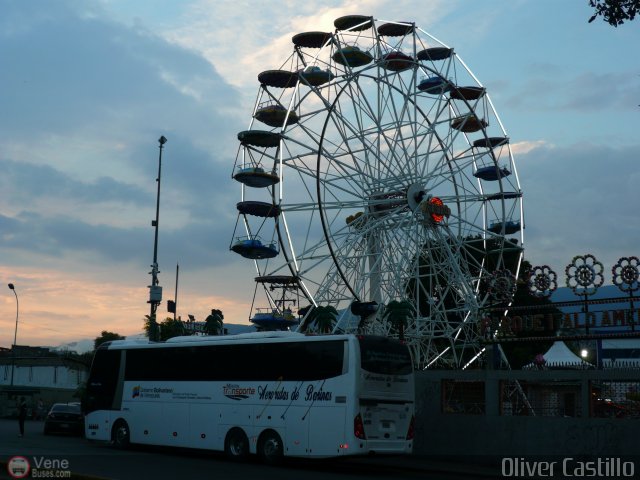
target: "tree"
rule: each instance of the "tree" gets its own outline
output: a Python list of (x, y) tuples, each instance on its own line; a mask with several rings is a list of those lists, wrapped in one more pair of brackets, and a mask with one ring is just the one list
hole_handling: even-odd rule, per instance
[(223, 322), (224, 316), (221, 310), (217, 309), (212, 309), (210, 315), (205, 319), (205, 323), (204, 330), (206, 335), (221, 335), (223, 332)]
[(121, 340), (126, 338), (116, 333), (107, 331), (102, 331), (100, 336), (94, 339), (94, 349), (97, 349), (101, 345), (106, 342), (117, 340)]
[[(522, 330), (509, 333), (505, 336), (521, 340), (512, 342), (507, 341), (501, 344), (502, 348), (511, 368), (518, 369), (532, 361), (536, 355), (547, 351), (553, 344), (556, 337), (556, 330), (559, 325), (562, 313), (557, 307), (553, 307), (553, 303), (549, 298), (532, 296), (529, 291), (529, 282), (530, 274), (533, 267), (529, 261), (523, 259), (517, 282), (517, 287), (512, 304), (513, 309), (507, 314), (513, 321), (517, 317), (527, 317), (531, 319), (537, 316), (544, 318), (544, 330)], [(500, 331), (498, 337), (503, 336), (504, 331)], [(518, 307), (529, 307), (519, 311)], [(542, 339), (549, 336), (549, 340)]]
[(604, 21), (615, 27), (623, 24), (625, 20), (632, 21), (640, 9), (640, 0), (589, 0), (589, 5), (595, 8), (595, 12), (589, 20), (589, 23), (593, 22), (598, 16), (602, 16)]
[(401, 341), (404, 341), (404, 330), (409, 320), (415, 313), (413, 306), (408, 300), (396, 301), (398, 300), (393, 300), (386, 306), (384, 315), (391, 324), (393, 330), (397, 331)]
[(175, 321), (172, 317), (168, 317), (160, 323), (160, 340), (165, 341), (171, 338), (179, 336), (187, 335), (185, 328), (181, 320), (175, 319)]
[(315, 313), (311, 313), (314, 315), (313, 320), (319, 332), (324, 333), (329, 333), (332, 331), (337, 319), (338, 313), (334, 306), (319, 306), (314, 309)]
[(158, 341), (160, 338), (160, 329), (158, 324), (156, 320), (155, 313), (153, 316), (149, 315), (145, 315), (144, 327), (143, 327), (146, 334), (150, 341)]

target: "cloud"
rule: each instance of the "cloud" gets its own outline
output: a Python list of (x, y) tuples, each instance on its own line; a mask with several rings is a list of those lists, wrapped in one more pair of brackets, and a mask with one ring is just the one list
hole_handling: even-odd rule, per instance
[(565, 70), (554, 75), (548, 75), (546, 70), (541, 70), (531, 75), (527, 81), (522, 83), (517, 92), (506, 98), (504, 102), (507, 107), (521, 110), (526, 109), (535, 111), (564, 110), (582, 112), (596, 112), (604, 110), (613, 110), (621, 112), (630, 111), (637, 112), (637, 105), (640, 100), (640, 78), (635, 71), (609, 72), (604, 73), (585, 71), (579, 73), (569, 72)]
[(4, 9), (0, 30), (3, 46), (2, 88), (0, 98), (4, 111), (12, 113), (0, 117), (0, 139), (5, 147), (0, 158), (2, 198), (0, 202), (0, 221), (4, 227), (0, 247), (34, 255), (69, 256), (78, 252), (90, 252), (110, 261), (125, 262), (147, 256), (151, 220), (155, 215), (158, 159), (157, 138), (163, 133), (169, 140), (163, 152), (161, 219), (163, 242), (181, 252), (190, 266), (224, 262), (236, 215), (235, 206), (240, 189), (229, 179), (237, 146), (236, 133), (241, 127), (234, 106), (238, 104), (239, 93), (226, 83), (203, 57), (139, 28), (129, 28), (108, 19), (97, 3), (62, 2), (36, 9), (17, 1)]
[[(51, 345), (72, 338), (94, 338), (104, 328), (124, 334), (139, 333), (148, 307), (149, 266), (152, 261), (158, 162), (158, 136), (169, 138), (163, 152), (159, 255), (161, 285), (173, 285), (172, 266), (179, 262), (183, 270), (180, 312), (201, 313), (215, 306), (223, 306), (230, 320), (247, 318), (248, 306), (243, 300), (231, 300), (235, 293), (233, 277), (240, 271), (250, 279), (252, 271), (230, 266), (238, 259), (229, 250), (240, 189), (230, 178), (237, 147), (236, 133), (244, 127), (245, 114), (237, 109), (240, 94), (221, 77), (206, 59), (137, 26), (130, 28), (109, 19), (94, 2), (58, 2), (54, 4), (23, 2), (4, 3), (0, 26), (3, 57), (0, 98), (4, 114), (0, 118), (0, 189), (0, 254), (3, 260), (0, 276), (19, 287), (21, 314), (18, 344)], [(2, 296), (0, 318), (10, 319), (16, 308), (12, 297)], [(223, 272), (228, 285), (211, 289), (218, 272)], [(11, 321), (0, 320), (0, 328), (13, 329)], [(165, 299), (173, 296), (167, 287)]]
[[(0, 103), (11, 116), (3, 115), (0, 120), (0, 138), (11, 148), (15, 143), (28, 142), (33, 146), (43, 143), (52, 144), (61, 136), (108, 143), (132, 145), (140, 142), (143, 135), (149, 132), (169, 134), (184, 130), (185, 136), (200, 146), (211, 148), (236, 129), (233, 125), (239, 118), (232, 118), (233, 106), (238, 103), (238, 92), (223, 80), (206, 60), (196, 54), (146, 31), (129, 28), (99, 16), (83, 15), (77, 2), (56, 2), (31, 19), (27, 18), (21, 29), (14, 29), (8, 21), (1, 31), (3, 50), (2, 89), (0, 93)], [(14, 2), (2, 13), (8, 18), (24, 18), (23, 2)], [(110, 152), (103, 157), (82, 159), (97, 168), (109, 168)], [(61, 159), (60, 163), (74, 170), (73, 152), (70, 159)], [(57, 152), (48, 150), (49, 158), (40, 161), (51, 162)]]
[(290, 6), (275, 6), (268, 2), (253, 2), (230, 0), (200, 0), (192, 3), (178, 26), (166, 33), (167, 38), (179, 45), (201, 52), (230, 84), (240, 87), (258, 86), (257, 75), (264, 70), (279, 68), (294, 51), (291, 39), (294, 34), (307, 31), (331, 31), (335, 29), (333, 23), (336, 18), (349, 14), (368, 15), (389, 20), (407, 20), (406, 11), (412, 11), (411, 19), (425, 29), (428, 24), (433, 24), (453, 9), (452, 2), (433, 1), (421, 6), (420, 11), (413, 11), (413, 2), (405, 0), (396, 1), (384, 0), (360, 0), (354, 1), (334, 0), (318, 3), (287, 2)]
[(562, 147), (544, 147), (533, 149), (518, 157), (519, 173), (524, 194), (525, 229), (525, 257), (537, 264), (548, 264), (560, 271), (574, 255), (592, 253), (607, 265), (613, 265), (621, 255), (637, 255), (638, 237), (640, 233), (637, 222), (637, 186), (640, 176), (636, 165), (640, 152), (640, 146), (616, 147), (588, 144), (579, 144)]
[(18, 203), (37, 200), (41, 198), (49, 199), (53, 198), (73, 198), (76, 202), (100, 203), (112, 201), (127, 202), (139, 205), (151, 202), (152, 197), (135, 186), (117, 181), (110, 177), (99, 177), (95, 180), (87, 182), (81, 182), (58, 170), (49, 165), (40, 165), (8, 160), (0, 160), (0, 169), (3, 173), (0, 183), (0, 188), (12, 196), (12, 201)]
[(512, 150), (513, 154), (517, 156), (526, 154), (537, 148), (552, 147), (544, 140), (536, 140), (534, 141), (527, 141), (517, 142), (510, 145)]

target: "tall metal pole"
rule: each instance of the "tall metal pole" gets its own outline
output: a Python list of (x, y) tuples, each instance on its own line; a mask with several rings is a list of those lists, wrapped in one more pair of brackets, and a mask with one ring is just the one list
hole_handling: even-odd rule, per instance
[(178, 291), (179, 271), (179, 264), (176, 264), (176, 277), (175, 286), (174, 303), (174, 321), (176, 320), (178, 300), (177, 301), (178, 295)]
[(629, 295), (630, 305), (629, 314), (628, 316), (629, 322), (628, 322), (631, 326), (631, 330), (635, 332), (635, 322), (633, 317), (634, 313), (633, 292), (633, 290), (629, 290)]
[(19, 315), (19, 302), (16, 290), (14, 284), (10, 283), (9, 282), (8, 286), (13, 292), (15, 296), (16, 300), (16, 318), (14, 336), (14, 340), (12, 348), (12, 358), (11, 381), (11, 386), (15, 385), (14, 384), (14, 380), (15, 358), (17, 338), (18, 321)]
[(167, 140), (163, 135), (159, 140), (159, 151), (158, 174), (156, 179), (157, 185), (156, 217), (152, 224), (155, 229), (154, 247), (153, 262), (151, 266), (152, 283), (150, 287), (150, 320), (149, 339), (152, 341), (159, 341), (159, 334), (156, 316), (157, 307), (162, 302), (162, 289), (159, 285), (158, 275), (159, 271), (157, 258), (158, 246), (159, 222), (160, 197), (161, 187), (161, 177), (162, 155), (163, 147)]

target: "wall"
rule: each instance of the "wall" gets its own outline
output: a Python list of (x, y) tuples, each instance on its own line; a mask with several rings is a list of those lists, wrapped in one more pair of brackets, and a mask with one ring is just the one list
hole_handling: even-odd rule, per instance
[[(537, 371), (515, 371), (477, 370), (473, 371), (424, 371), (416, 374), (416, 438), (413, 454), (445, 457), (462, 455), (492, 463), (503, 457), (526, 456), (630, 456), (639, 454), (638, 435), (640, 428), (640, 418), (593, 418), (592, 389), (596, 386), (609, 382), (614, 385), (638, 385), (640, 378), (640, 370), (614, 371), (591, 370)], [(524, 383), (546, 385), (546, 389), (557, 388), (564, 392), (570, 391), (569, 387), (575, 386), (578, 406), (576, 416), (543, 416), (534, 414), (511, 416), (501, 401), (505, 382), (515, 385)], [(484, 405), (473, 414), (463, 413), (445, 413), (446, 399), (444, 395), (448, 379), (481, 384), (484, 389)], [(554, 399), (559, 396), (548, 395), (547, 399)]]

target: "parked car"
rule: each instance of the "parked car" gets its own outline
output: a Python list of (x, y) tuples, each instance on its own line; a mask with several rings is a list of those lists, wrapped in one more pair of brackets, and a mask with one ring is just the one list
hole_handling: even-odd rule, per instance
[(596, 398), (593, 403), (593, 417), (620, 418), (625, 418), (631, 416), (631, 411), (625, 406), (619, 403), (614, 402), (610, 399), (606, 398)]
[(44, 435), (56, 432), (70, 433), (83, 435), (84, 431), (84, 417), (79, 403), (56, 403), (51, 408), (45, 419), (44, 426)]

